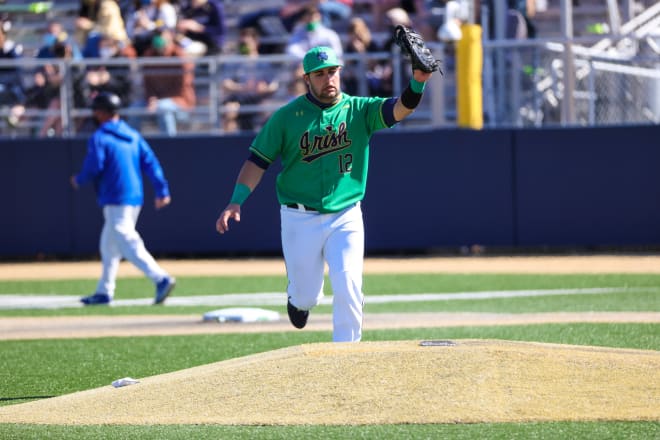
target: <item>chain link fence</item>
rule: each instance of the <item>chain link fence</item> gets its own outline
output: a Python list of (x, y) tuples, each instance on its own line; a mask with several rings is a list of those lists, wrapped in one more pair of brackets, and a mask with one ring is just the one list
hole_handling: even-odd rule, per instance
[[(642, 41), (633, 42), (638, 48), (632, 53), (591, 54), (575, 48), (574, 41), (563, 44), (552, 42), (527, 41), (523, 43), (517, 42), (495, 43), (485, 46), (484, 79), (484, 103), (486, 126), (491, 128), (510, 127), (592, 126), (660, 123), (660, 63), (658, 54), (647, 50), (640, 50), (644, 46)], [(567, 78), (566, 71), (571, 72)]]

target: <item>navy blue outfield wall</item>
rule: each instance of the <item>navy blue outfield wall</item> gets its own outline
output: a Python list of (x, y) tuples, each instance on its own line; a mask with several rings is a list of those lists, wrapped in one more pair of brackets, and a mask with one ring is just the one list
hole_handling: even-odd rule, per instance
[[(363, 203), (367, 252), (419, 251), (477, 245), (506, 248), (660, 246), (660, 126), (629, 127), (471, 131), (454, 129), (408, 133), (392, 131), (378, 133), (372, 140), (370, 170), (367, 193)], [(238, 170), (247, 155), (247, 148), (252, 136), (231, 136), (227, 137), (161, 138), (148, 139), (160, 158), (171, 185), (173, 204), (162, 211), (154, 211), (152, 186), (146, 182), (147, 197), (138, 226), (149, 249), (157, 255), (208, 255), (275, 254), (280, 252), (279, 208), (273, 187), (278, 164), (268, 171), (256, 192), (244, 203), (242, 220), (223, 236), (215, 233), (214, 222), (230, 196)], [(80, 168), (86, 149), (86, 139), (0, 141), (0, 258), (29, 258), (37, 256), (79, 257), (96, 254), (102, 219), (91, 185), (76, 192), (69, 187), (68, 177)]]

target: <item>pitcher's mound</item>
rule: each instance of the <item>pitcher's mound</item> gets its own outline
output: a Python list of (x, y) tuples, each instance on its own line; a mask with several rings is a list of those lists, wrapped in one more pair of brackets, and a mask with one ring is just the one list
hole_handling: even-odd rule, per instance
[(549, 421), (564, 420), (660, 420), (660, 352), (652, 351), (491, 340), (455, 340), (451, 341), (408, 341), (312, 344), (297, 346), (141, 379), (140, 383), (120, 388), (109, 386), (39, 401), (0, 408), (0, 423), (91, 424), (243, 424), (247, 425), (340, 424), (404, 424)]

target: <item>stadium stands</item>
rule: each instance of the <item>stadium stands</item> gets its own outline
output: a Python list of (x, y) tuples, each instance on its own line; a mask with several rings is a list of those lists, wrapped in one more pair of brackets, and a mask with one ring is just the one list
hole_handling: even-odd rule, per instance
[[(197, 59), (195, 88), (200, 98), (190, 123), (182, 131), (222, 134), (221, 123), (222, 106), (216, 103), (223, 101), (219, 84), (222, 79), (224, 63), (236, 62), (233, 54), (242, 17), (260, 10), (281, 8), (291, 3), (284, 0), (224, 0), (226, 35), (226, 48), (219, 57)], [(34, 58), (43, 40), (43, 33), (49, 20), (59, 20), (72, 35), (80, 4), (80, 0), (62, 0), (42, 2), (27, 2), (19, 0), (0, 0), (0, 16), (13, 23), (8, 36), (24, 47), (23, 60)], [(455, 85), (453, 71), (454, 47), (435, 41), (429, 42), (444, 61), (446, 75), (431, 87), (428, 98), (412, 118), (401, 129), (434, 126), (450, 126), (454, 125)], [(616, 17), (608, 7), (608, 3), (601, 0), (578, 0), (573, 5), (574, 36), (596, 38), (609, 33)], [(561, 0), (546, 0), (547, 7), (538, 10), (533, 18), (537, 39), (541, 41), (561, 37), (559, 22), (561, 13)], [(33, 136), (45, 114), (43, 109), (28, 109), (20, 127), (7, 127), (7, 109), (0, 106), (0, 136)], [(618, 18), (621, 24), (657, 4), (656, 0), (619, 0)], [(634, 117), (612, 113), (601, 120), (579, 119), (578, 124), (629, 122), (656, 122), (660, 117), (651, 102), (647, 116)], [(261, 35), (261, 42), (276, 45), (284, 45), (288, 37), (288, 32), (274, 15), (263, 21), (264, 26), (272, 26), (269, 35)], [(291, 62), (278, 53), (270, 53), (267, 60), (281, 67), (277, 76), (282, 85), (291, 82), (293, 73)], [(537, 60), (541, 65), (532, 69), (553, 72), (552, 66), (542, 64), (557, 55), (546, 56), (542, 43), (534, 46), (519, 42), (520, 46), (506, 45), (509, 51), (528, 50), (533, 46), (539, 54)], [(369, 26), (375, 26), (372, 14), (372, 2), (367, 0), (353, 0), (353, 14), (362, 17)], [(525, 108), (526, 103), (518, 104), (515, 95), (507, 98), (512, 104), (511, 115), (505, 115), (500, 121), (489, 120), (490, 124), (518, 125), (524, 124), (516, 113), (519, 107)], [(268, 100), (259, 106), (258, 110), (267, 112), (276, 108), (290, 97), (284, 85)], [(443, 1), (428, 1), (429, 22), (436, 30), (443, 21)], [(659, 81), (652, 76), (635, 82), (645, 81), (636, 93), (646, 97)], [(60, 110), (68, 118), (85, 116), (87, 109), (71, 107)], [(344, 42), (347, 38), (347, 21), (337, 20), (332, 23)], [(557, 117), (546, 111), (542, 118), (536, 118), (533, 123), (545, 125), (559, 122)], [(647, 69), (657, 68), (652, 60), (641, 59), (631, 67)], [(99, 63), (98, 59), (87, 59), (84, 64), (65, 62), (65, 69), (84, 68), (86, 64)], [(372, 55), (388, 62), (397, 62), (396, 54), (381, 53)], [(375, 41), (382, 43), (390, 36), (385, 32), (376, 30), (373, 35)], [(123, 12), (128, 13), (132, 0), (118, 0)], [(65, 136), (83, 135), (71, 127), (63, 132)], [(618, 79), (616, 84), (625, 89), (629, 76)], [(130, 65), (139, 76), (140, 59)], [(484, 81), (484, 95), (493, 92), (488, 89), (488, 81)], [(25, 61), (27, 70), (34, 69), (35, 64)], [(484, 42), (485, 50), (497, 50), (488, 43)], [(529, 100), (542, 101), (543, 96), (532, 96)], [(32, 76), (24, 75), (29, 87)], [(528, 83), (526, 92), (535, 94)], [(137, 75), (134, 80), (138, 86), (141, 80)], [(505, 71), (507, 75), (516, 78), (513, 72)], [(176, 5), (183, 0), (172, 0)], [(63, 87), (70, 87), (70, 83), (65, 82)], [(245, 111), (256, 111), (248, 106)], [(535, 109), (536, 115), (544, 109)]]

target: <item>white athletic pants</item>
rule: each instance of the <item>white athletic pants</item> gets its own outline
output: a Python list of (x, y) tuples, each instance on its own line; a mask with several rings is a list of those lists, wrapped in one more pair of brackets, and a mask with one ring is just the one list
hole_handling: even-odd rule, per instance
[(122, 257), (133, 264), (155, 283), (163, 279), (167, 274), (158, 264), (145, 247), (142, 239), (136, 229), (136, 223), (142, 206), (116, 205), (107, 205), (102, 208), (105, 220), (100, 239), (100, 251), (102, 263), (102, 274), (97, 286), (96, 293), (105, 293), (113, 298), (115, 289), (117, 272)]
[(333, 294), (333, 341), (338, 342), (360, 341), (362, 333), (363, 308), (362, 278), (364, 254), (364, 228), (361, 207), (358, 203), (338, 213), (326, 214), (304, 211), (281, 206), (281, 229), (282, 245), (288, 279), (287, 293), (293, 305), (302, 310), (309, 310), (318, 304), (323, 296), (324, 272), (326, 261)]

